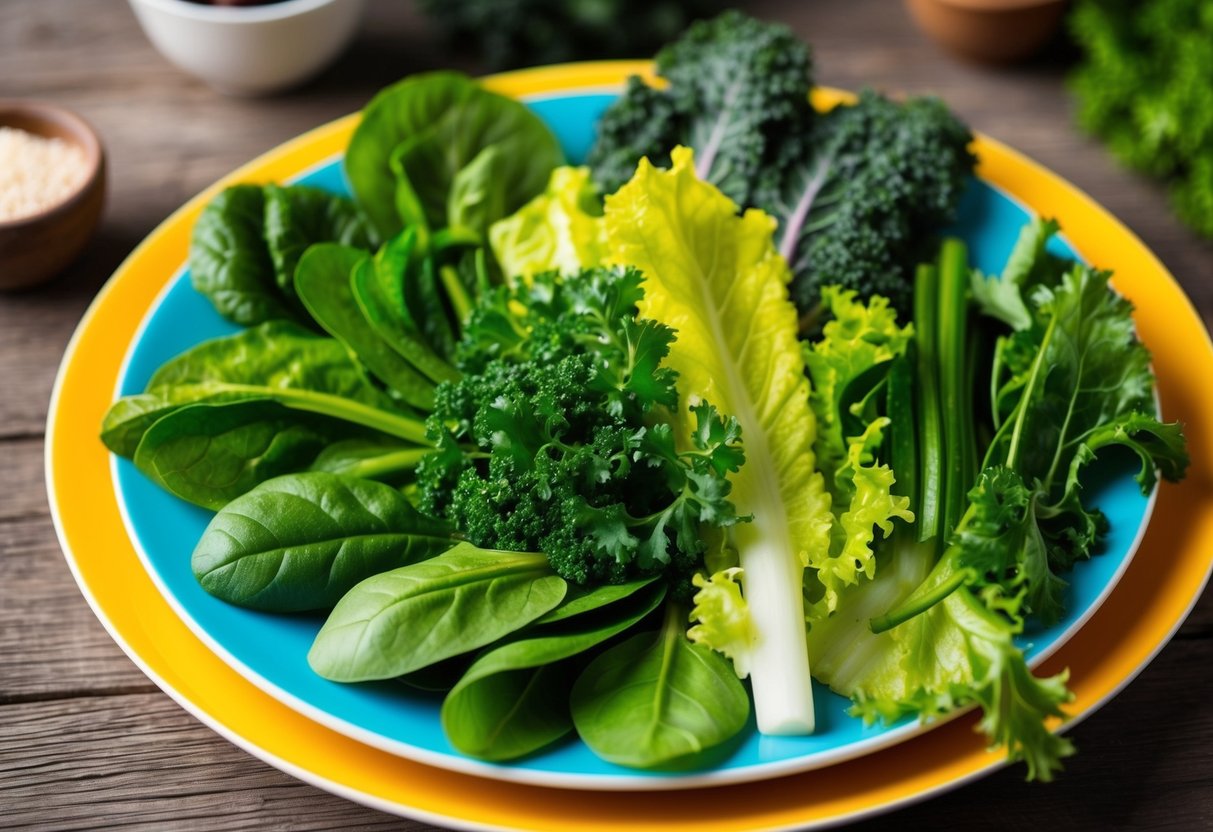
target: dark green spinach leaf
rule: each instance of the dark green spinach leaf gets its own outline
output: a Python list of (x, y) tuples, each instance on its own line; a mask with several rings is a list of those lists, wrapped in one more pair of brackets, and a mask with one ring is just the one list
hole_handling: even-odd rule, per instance
[(380, 92), (364, 110), (361, 122), (353, 135), (344, 162), (356, 199), (384, 239), (398, 233), (406, 222), (416, 222), (418, 209), (411, 209), (402, 217), (397, 208), (397, 179), (390, 163), (404, 141), (411, 144), (400, 154), (434, 161), (427, 167), (406, 163), (408, 186), (416, 196), (419, 212), (440, 227), (445, 221), (456, 176), (486, 148), (496, 145), (501, 161), (502, 212), (509, 214), (542, 190), (552, 169), (564, 161), (559, 145), (545, 125), (520, 102), (489, 92), (467, 77), (453, 72), (435, 72), (412, 76)]
[(369, 250), (375, 248), (371, 229), (352, 201), (317, 188), (299, 185), (286, 187), (271, 184), (264, 187), (265, 205), (265, 239), (274, 266), (276, 283), (287, 296), (295, 296), (294, 278), (297, 262), (311, 244), (329, 242)]
[(324, 446), (351, 429), (348, 424), (292, 410), (268, 399), (250, 399), (219, 404), (190, 404), (161, 417), (144, 434), (134, 454), (134, 463), (145, 474), (175, 496), (215, 511), (269, 478), (306, 469)]
[(211, 521), (192, 554), (192, 569), (205, 591), (228, 602), (266, 611), (287, 612), (329, 609), (356, 583), (377, 573), (432, 557), (454, 545), (448, 524), (420, 515), (397, 490), (382, 484), (329, 473), (312, 472), (278, 477), (263, 483), (224, 506)]
[(353, 275), (363, 262), (370, 262), (369, 255), (358, 249), (336, 244), (326, 243), (312, 246), (305, 252), (296, 269), (296, 290), (307, 309), (326, 331), (346, 345), (359, 362), (410, 405), (427, 411), (433, 407), (433, 384), (381, 338), (370, 325), (355, 300), (352, 289)]
[(485, 550), (464, 542), (440, 556), (366, 579), (341, 599), (318, 634), (308, 656), (310, 666), (323, 677), (335, 681), (352, 682), (396, 677), (484, 646), (518, 630), (558, 605), (565, 595), (567, 584), (552, 571), (544, 554)]
[(458, 380), (460, 374), (452, 365), (435, 353), (418, 332), (409, 327), (395, 305), (396, 299), (384, 287), (384, 282), (374, 261), (368, 259), (360, 262), (353, 270), (351, 287), (354, 299), (364, 318), (376, 335), (417, 370), (435, 383)]
[(132, 458), (145, 431), (160, 418), (185, 405), (204, 402), (217, 403), (254, 398), (272, 398), (287, 407), (327, 415), (418, 443), (426, 443), (425, 424), (386, 394), (370, 384), (341, 343), (285, 321), (276, 320), (231, 336), (207, 341), (170, 360), (153, 375), (145, 393), (122, 398), (109, 409), (103, 422), (102, 439), (113, 452)]
[(639, 634), (599, 655), (582, 673), (573, 687), (571, 702), (573, 721), (580, 736), (595, 754), (610, 762), (642, 769), (676, 765), (735, 736), (747, 723), (750, 700), (728, 661), (721, 654), (686, 639), (687, 617), (685, 608), (672, 603), (667, 606), (665, 623), (658, 632)]
[(278, 318), (307, 322), (305, 311), (283, 294), (275, 278), (274, 263), (265, 241), (265, 200), (261, 186), (237, 185), (222, 192), (207, 205), (194, 226), (189, 257), (191, 281), (196, 290), (207, 297), (222, 316), (238, 324), (251, 326)]
[(532, 636), (492, 649), (477, 659), (443, 702), (441, 719), (448, 739), (461, 752), (486, 760), (504, 760), (516, 758), (538, 749), (573, 730), (568, 703), (568, 689), (576, 666), (568, 660), (631, 628), (662, 602), (666, 587), (659, 583), (617, 609), (613, 607), (603, 615), (576, 619), (559, 628), (539, 627)]

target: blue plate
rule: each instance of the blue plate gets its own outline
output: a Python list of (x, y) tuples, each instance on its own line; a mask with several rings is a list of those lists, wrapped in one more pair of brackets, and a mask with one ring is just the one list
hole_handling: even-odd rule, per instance
[[(602, 761), (575, 737), (525, 759), (505, 764), (490, 764), (465, 757), (448, 744), (439, 721), (441, 696), (424, 694), (394, 682), (347, 685), (325, 681), (310, 670), (305, 657), (324, 616), (265, 614), (230, 606), (203, 592), (190, 569), (191, 552), (212, 514), (174, 498), (147, 479), (127, 460), (116, 458), (114, 471), (121, 507), (131, 537), (160, 590), (190, 627), (235, 669), (280, 700), (332, 728), (374, 746), (430, 765), (499, 779), (587, 789), (669, 789), (751, 781), (832, 764), (891, 745), (925, 730), (914, 721), (870, 728), (845, 713), (850, 701), (816, 684), (817, 733), (807, 737), (760, 736), (752, 724), (707, 770), (674, 774), (639, 772)], [(1107, 515), (1111, 528), (1102, 553), (1068, 574), (1067, 616), (1055, 626), (1030, 633), (1024, 643), (1034, 664), (1053, 652), (1083, 624), (1111, 590), (1138, 545), (1153, 503), (1136, 488), (1131, 461), (1120, 460), (1100, 466), (1084, 496)], [(236, 332), (190, 284), (187, 269), (174, 277), (133, 343), (118, 391), (120, 395), (139, 394), (160, 364), (199, 342)], [(1008, 196), (975, 179), (963, 197), (959, 223), (950, 231), (967, 242), (972, 262), (986, 273), (999, 273), (1029, 213)], [(569, 160), (582, 160), (593, 139), (594, 123), (615, 95), (581, 94), (532, 99), (527, 103), (556, 133)], [(294, 181), (348, 194), (339, 158), (299, 175)], [(1054, 239), (1057, 254), (1077, 256), (1064, 240)]]

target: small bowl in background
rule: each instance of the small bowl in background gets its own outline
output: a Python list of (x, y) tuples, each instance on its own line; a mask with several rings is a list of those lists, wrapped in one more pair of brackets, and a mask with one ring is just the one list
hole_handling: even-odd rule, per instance
[(14, 128), (45, 138), (58, 138), (83, 150), (87, 173), (74, 191), (64, 199), (35, 214), (0, 222), (0, 291), (31, 287), (55, 277), (77, 257), (96, 229), (104, 205), (106, 186), (106, 170), (104, 151), (98, 135), (82, 118), (61, 107), (39, 102), (15, 100), (0, 100), (0, 127)]
[(249, 6), (218, 6), (179, 0), (128, 0), (147, 37), (166, 59), (225, 94), (253, 97), (279, 91), (306, 81), (328, 66), (351, 41), (362, 18), (365, 0), (289, 0)]
[(1065, 0), (907, 0), (907, 4), (918, 26), (936, 42), (952, 53), (967, 60), (990, 64), (1006, 64), (1026, 59), (1041, 49), (1052, 37), (1060, 25), (1066, 6)]

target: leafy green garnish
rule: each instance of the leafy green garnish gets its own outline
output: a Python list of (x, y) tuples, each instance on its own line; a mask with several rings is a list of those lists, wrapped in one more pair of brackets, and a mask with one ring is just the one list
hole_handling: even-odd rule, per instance
[[(924, 519), (934, 514), (935, 534), (897, 535), (894, 546), (878, 562), (875, 580), (844, 592), (835, 617), (813, 625), (814, 669), (836, 689), (856, 698), (856, 712), (870, 719), (916, 714), (926, 720), (974, 702), (985, 710), (979, 728), (1014, 759), (1025, 760), (1030, 778), (1050, 779), (1074, 747), (1050, 732), (1047, 720), (1060, 717), (1070, 697), (1063, 674), (1050, 678), (1034, 678), (1015, 639), (1032, 619), (1051, 624), (1064, 610), (1066, 584), (1060, 573), (1094, 553), (1107, 524), (1099, 511), (1084, 507), (1079, 497), (1081, 471), (1100, 450), (1116, 443), (1129, 447), (1143, 461), (1139, 482), (1145, 492), (1153, 486), (1156, 470), (1169, 480), (1181, 477), (1188, 461), (1178, 429), (1153, 417), (1153, 384), (1148, 355), (1134, 334), (1129, 303), (1108, 288), (1108, 274), (1075, 263), (1062, 273), (1043, 247), (1055, 227), (1042, 223), (1026, 231), (1007, 270), (1008, 286), (987, 286), (976, 294), (985, 308), (1011, 324), (1017, 316), (1004, 313), (1022, 307), (1031, 320), (995, 351), (994, 378), (1010, 373), (993, 401), (1003, 421), (986, 449), (982, 471), (968, 489), (965, 467), (921, 465), (916, 510)], [(943, 460), (965, 458), (977, 432), (969, 411), (946, 404), (950, 386), (971, 401), (984, 386), (966, 366), (975, 359), (973, 349), (944, 348), (946, 344), (964, 344), (967, 310), (952, 297), (969, 279), (958, 245), (947, 243), (937, 272), (928, 267), (919, 283), (916, 309), (931, 310), (935, 349), (927, 343), (918, 352), (920, 373), (933, 371), (942, 380), (936, 393), (920, 385), (919, 416), (937, 411), (935, 418), (919, 420), (922, 447), (938, 442)], [(958, 484), (966, 484), (967, 495), (957, 498)], [(870, 617), (872, 632), (859, 623)]]

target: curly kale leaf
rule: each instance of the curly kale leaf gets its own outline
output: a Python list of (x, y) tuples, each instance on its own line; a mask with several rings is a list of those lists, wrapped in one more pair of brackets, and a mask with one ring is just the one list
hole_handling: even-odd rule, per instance
[(807, 100), (812, 64), (810, 50), (786, 26), (763, 23), (732, 10), (715, 19), (692, 25), (680, 39), (657, 54), (656, 71), (670, 83), (667, 90), (655, 91), (633, 77), (624, 96), (601, 118), (598, 138), (588, 160), (605, 192), (614, 192), (632, 177), (639, 159), (646, 156), (657, 165), (669, 165), (669, 152), (680, 144), (696, 149), (696, 173), (739, 204), (748, 204), (756, 178), (788, 133), (798, 130), (811, 113)]
[(896, 309), (907, 310), (911, 293), (913, 265), (929, 258), (938, 243), (938, 230), (951, 221), (975, 161), (967, 146), (973, 137), (938, 98), (916, 98), (901, 105), (867, 89), (853, 106), (840, 106), (817, 118), (810, 129), (789, 137), (755, 189), (752, 202), (779, 220), (778, 247), (794, 272), (793, 296), (803, 310), (820, 302), (821, 287), (832, 284), (859, 292), (864, 298), (877, 294), (889, 298)]

